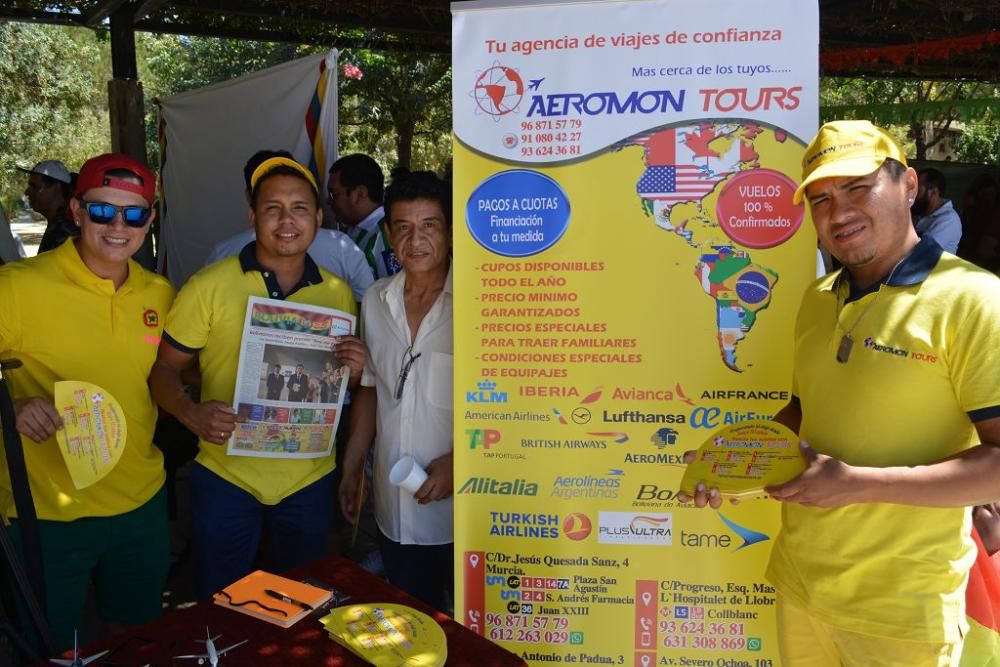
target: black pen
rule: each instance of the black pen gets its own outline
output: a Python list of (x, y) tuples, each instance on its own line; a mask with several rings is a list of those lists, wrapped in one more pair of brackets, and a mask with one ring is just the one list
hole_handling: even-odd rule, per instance
[(307, 611), (312, 611), (314, 608), (310, 605), (277, 591), (270, 589), (265, 589), (265, 594), (271, 597), (282, 601), (286, 603), (298, 606)]

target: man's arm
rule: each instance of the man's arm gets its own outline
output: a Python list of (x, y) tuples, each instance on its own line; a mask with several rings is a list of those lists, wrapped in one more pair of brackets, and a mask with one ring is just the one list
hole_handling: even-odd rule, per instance
[(808, 467), (801, 475), (785, 484), (766, 489), (771, 496), (782, 501), (822, 507), (837, 507), (857, 503), (888, 503), (932, 507), (958, 507), (988, 504), (1000, 497), (1000, 417), (979, 421), (975, 427), (982, 443), (951, 457), (928, 465), (887, 467), (883, 468), (853, 466), (813, 451), (805, 442), (800, 445)]
[(338, 493), (341, 510), (344, 517), (349, 523), (354, 524), (358, 500), (358, 487), (364, 474), (364, 468), (375, 433), (376, 426), (377, 396), (375, 387), (361, 386), (352, 398), (350, 417), (350, 431), (343, 461), (340, 487)]
[(185, 391), (181, 376), (197, 357), (196, 353), (184, 352), (174, 347), (164, 340), (159, 346), (157, 359), (150, 372), (149, 385), (155, 401), (166, 411), (172, 414), (201, 439), (218, 444), (225, 444), (235, 428), (237, 417), (232, 407), (220, 401), (210, 401), (199, 403), (192, 401)]

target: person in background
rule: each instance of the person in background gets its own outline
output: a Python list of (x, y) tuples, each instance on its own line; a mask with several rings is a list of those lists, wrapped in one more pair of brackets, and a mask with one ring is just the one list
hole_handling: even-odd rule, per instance
[(336, 220), (341, 227), (363, 252), (375, 279), (387, 277), (399, 271), (401, 267), (387, 238), (382, 202), (385, 178), (382, 169), (370, 156), (362, 154), (351, 154), (338, 159), (330, 168), (328, 186), (328, 200)]
[(66, 239), (78, 237), (79, 232), (71, 213), (69, 205), (73, 190), (73, 177), (63, 163), (57, 160), (43, 160), (30, 169), (17, 168), (29, 175), (27, 186), (25, 191), (32, 209), (46, 218), (47, 224), (38, 248), (38, 253), (46, 252), (60, 246)]
[(963, 232), (961, 219), (949, 199), (944, 198), (946, 183), (944, 175), (937, 169), (925, 168), (918, 171), (918, 190), (911, 209), (917, 234), (920, 238), (931, 237), (947, 252), (956, 255)]

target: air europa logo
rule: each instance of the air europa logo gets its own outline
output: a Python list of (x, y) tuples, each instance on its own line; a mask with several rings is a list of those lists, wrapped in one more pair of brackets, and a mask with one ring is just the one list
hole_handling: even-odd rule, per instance
[(937, 355), (926, 353), (914, 352), (904, 349), (878, 343), (874, 338), (869, 336), (864, 341), (864, 348), (870, 350), (881, 353), (889, 354), (903, 358), (908, 358), (927, 363), (936, 363), (938, 359)]

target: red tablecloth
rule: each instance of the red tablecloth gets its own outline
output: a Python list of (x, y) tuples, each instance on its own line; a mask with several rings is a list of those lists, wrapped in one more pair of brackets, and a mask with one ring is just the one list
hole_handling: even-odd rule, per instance
[[(170, 612), (156, 622), (131, 628), (125, 633), (96, 642), (84, 648), (80, 653), (87, 656), (104, 649), (116, 649), (95, 664), (134, 667), (145, 665), (197, 665), (195, 660), (172, 660), (173, 655), (204, 653), (204, 644), (194, 641), (205, 638), (206, 625), (213, 636), (222, 635), (215, 643), (219, 649), (246, 639), (250, 641), (220, 659), (220, 665), (247, 667), (294, 667), (299, 665), (333, 667), (367, 664), (331, 640), (316, 618), (308, 617), (287, 629), (208, 603), (203, 603), (186, 609)], [(442, 626), (448, 641), (448, 666), (501, 667), (526, 664), (519, 657), (482, 637), (342, 557), (329, 556), (287, 573), (290, 578), (300, 579), (311, 578), (335, 587), (352, 596), (349, 602), (389, 602), (407, 605), (430, 615)]]

